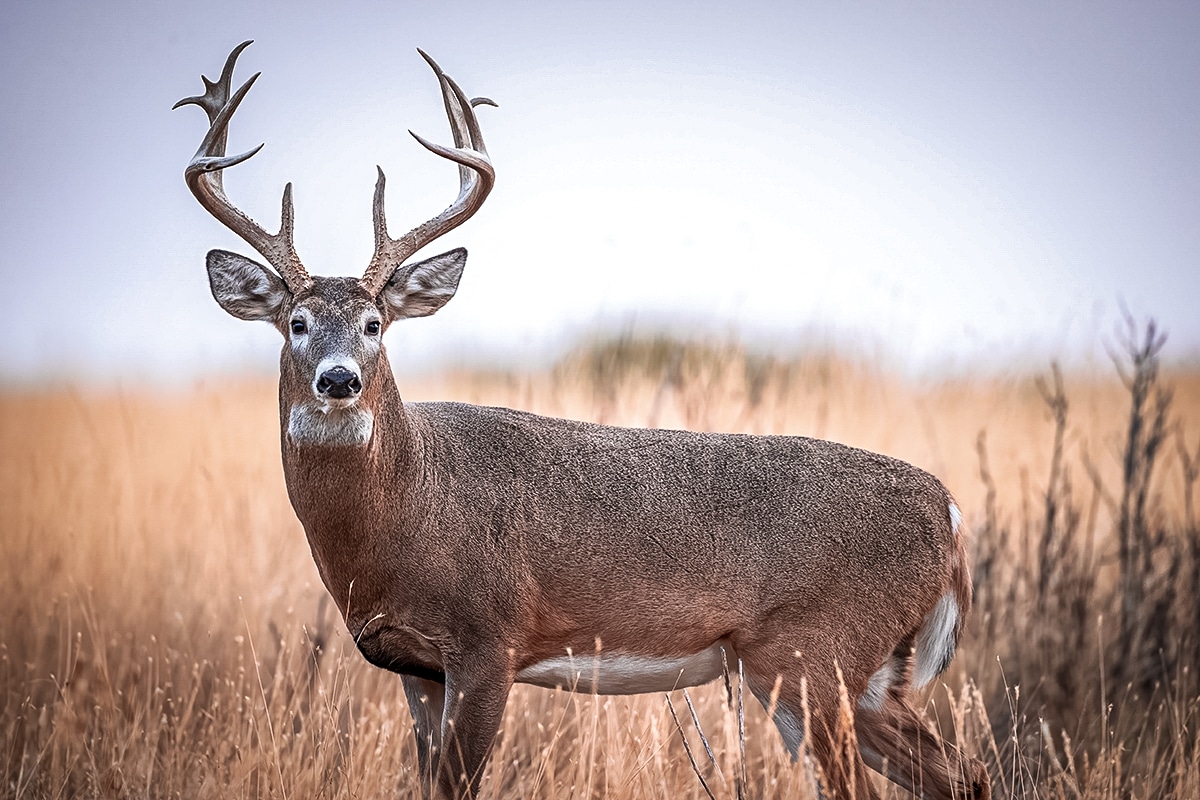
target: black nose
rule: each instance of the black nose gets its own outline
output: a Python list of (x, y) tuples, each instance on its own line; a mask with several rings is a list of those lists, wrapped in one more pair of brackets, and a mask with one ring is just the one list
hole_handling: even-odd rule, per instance
[(322, 373), (318, 379), (317, 384), (317, 391), (332, 398), (342, 399), (358, 394), (362, 389), (361, 381), (356, 373), (342, 366), (335, 366)]

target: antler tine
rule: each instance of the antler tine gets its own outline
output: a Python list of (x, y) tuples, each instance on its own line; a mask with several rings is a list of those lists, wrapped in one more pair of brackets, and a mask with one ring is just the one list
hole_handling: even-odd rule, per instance
[(494, 184), (495, 176), (473, 108), (479, 104), (497, 105), (487, 98), (468, 99), (459, 86), (425, 52), (418, 50), (438, 77), (455, 146), (451, 148), (431, 142), (411, 131), (411, 135), (428, 150), (459, 165), (460, 191), (455, 201), (440, 214), (416, 227), (398, 239), (388, 237), (384, 202), (386, 177), (380, 168), (374, 196), (373, 213), (376, 244), (374, 255), (360, 283), (372, 294), (378, 293), (390, 277), (392, 271), (420, 249), (469, 219), (483, 203)]
[[(201, 76), (206, 88), (205, 94), (182, 99), (173, 106), (172, 110), (188, 104), (198, 105), (203, 108), (209, 118), (210, 126), (214, 125), (220, 112), (228, 102), (232, 76), (237, 59), (243, 50), (251, 44), (253, 40), (247, 40), (236, 46), (228, 56), (219, 79), (214, 83), (205, 76)], [(226, 144), (225, 135), (227, 128), (223, 128), (217, 146), (223, 152)], [(221, 181), (221, 174), (217, 173), (213, 178), (217, 181)], [(251, 77), (251, 82), (256, 80), (259, 73)]]
[(259, 152), (263, 145), (236, 156), (226, 156), (228, 124), (241, 102), (261, 73), (256, 73), (231, 95), (232, 75), (238, 56), (253, 40), (248, 40), (235, 47), (227, 59), (220, 77), (215, 83), (202, 75), (206, 89), (205, 94), (181, 99), (172, 108), (194, 103), (204, 109), (209, 119), (210, 126), (193, 158), (185, 170), (185, 181), (195, 197), (206, 210), (258, 251), (279, 273), (293, 294), (311, 286), (311, 279), (301, 263), (294, 247), (294, 212), (291, 182), (285, 186), (281, 206), (281, 225), (278, 234), (271, 234), (230, 202), (223, 189), (222, 170), (243, 162)]
[[(456, 149), (468, 145), (473, 149), (486, 155), (487, 151), (475, 116), (472, 112), (467, 119), (462, 110), (468, 103), (465, 94), (455, 81), (441, 69), (440, 65), (426, 52), (418, 47), (418, 52), (431, 67), (442, 83), (444, 107), (451, 124), (452, 134)], [(480, 97), (469, 101), (469, 107), (485, 104), (497, 107), (496, 103), (488, 98)], [(460, 183), (470, 177), (467, 167), (460, 164)]]
[(461, 117), (461, 111), (456, 107), (457, 98), (452, 96), (453, 92), (447, 92), (444, 84), (449, 79), (440, 66), (430, 55), (420, 48), (416, 48), (418, 52), (432, 69), (442, 85), (443, 100), (445, 109), (451, 124), (452, 135), (456, 147), (462, 147), (468, 142), (468, 135)]

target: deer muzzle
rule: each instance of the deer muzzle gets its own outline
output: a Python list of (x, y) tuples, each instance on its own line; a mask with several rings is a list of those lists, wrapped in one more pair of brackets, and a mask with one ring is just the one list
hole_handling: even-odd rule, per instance
[(323, 399), (345, 400), (357, 396), (362, 390), (362, 383), (358, 374), (345, 366), (339, 365), (325, 370), (318, 376), (315, 386), (318, 395)]

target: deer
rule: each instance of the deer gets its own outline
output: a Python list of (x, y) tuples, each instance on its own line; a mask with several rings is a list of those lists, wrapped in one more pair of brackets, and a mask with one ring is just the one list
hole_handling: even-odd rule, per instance
[[(270, 266), (219, 248), (206, 254), (209, 285), (218, 305), (237, 319), (269, 322), (283, 336), (278, 393), (281, 451), (286, 488), (320, 576), (362, 657), (377, 667), (399, 674), (410, 710), (423, 797), (475, 798), (512, 686), (517, 683), (601, 694), (664, 692), (709, 683), (736, 662), (751, 693), (767, 708), (791, 758), (814, 757), (831, 798), (877, 798), (867, 767), (923, 798), (990, 798), (986, 768), (929, 730), (910, 698), (949, 666), (971, 605), (972, 587), (962, 513), (948, 490), (931, 473), (890, 457), (814, 438), (614, 427), (458, 402), (403, 402), (381, 336), (395, 322), (434, 314), (456, 294), (468, 253), (460, 248), (409, 263), (417, 252), (470, 219), (486, 200), (496, 180), (475, 109), (495, 102), (468, 94), (421, 50), (439, 85), (454, 145), (441, 145), (411, 133), (424, 148), (458, 166), (460, 193), (445, 210), (396, 239), (387, 232), (384, 171), (378, 167), (373, 202), (374, 252), (361, 278), (310, 276), (296, 252), (291, 182), (283, 190), (280, 230), (271, 235), (225, 196), (223, 170), (246, 161), (263, 147), (227, 156), (228, 123), (261, 72), (232, 92), (233, 68), (249, 40), (232, 49), (217, 82), (202, 76), (206, 92), (177, 102), (203, 107), (210, 125), (185, 172), (186, 185), (205, 210), (256, 250)], [(852, 703), (857, 747), (842, 746), (838, 710)]]

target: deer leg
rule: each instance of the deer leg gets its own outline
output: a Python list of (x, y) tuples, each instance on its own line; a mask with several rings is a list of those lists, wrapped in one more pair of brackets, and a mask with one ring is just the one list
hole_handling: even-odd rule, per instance
[(438, 763), (438, 796), (447, 800), (471, 800), (478, 793), (481, 777), (502, 719), (503, 713), (512, 682), (511, 675), (506, 669), (492, 665), (486, 668), (446, 670), (445, 703), (441, 726), (442, 753)]
[(858, 748), (854, 746), (850, 724), (841, 712), (840, 695), (833, 667), (804, 671), (796, 660), (793, 646), (776, 658), (748, 652), (742, 653), (750, 689), (772, 716), (794, 761), (801, 756), (801, 742), (805, 743), (820, 767), (824, 781), (822, 796), (837, 800), (877, 800), (878, 796)]
[(920, 716), (905, 699), (890, 694), (878, 708), (860, 705), (856, 716), (858, 740), (865, 760), (874, 769), (915, 795), (930, 800), (988, 800), (990, 796), (990, 782), (983, 764), (977, 759), (966, 756), (931, 732), (924, 724)]
[(811, 687), (808, 692), (810, 711), (810, 719), (808, 737), (809, 746), (823, 774), (825, 788), (834, 800), (878, 800), (878, 795), (858, 747), (854, 744), (852, 720), (843, 715), (836, 683), (829, 687)]
[(441, 753), (441, 723), (444, 711), (445, 684), (405, 674), (402, 681), (413, 721), (413, 731), (416, 743), (422, 798), (429, 800), (433, 792), (433, 784), (437, 761)]

